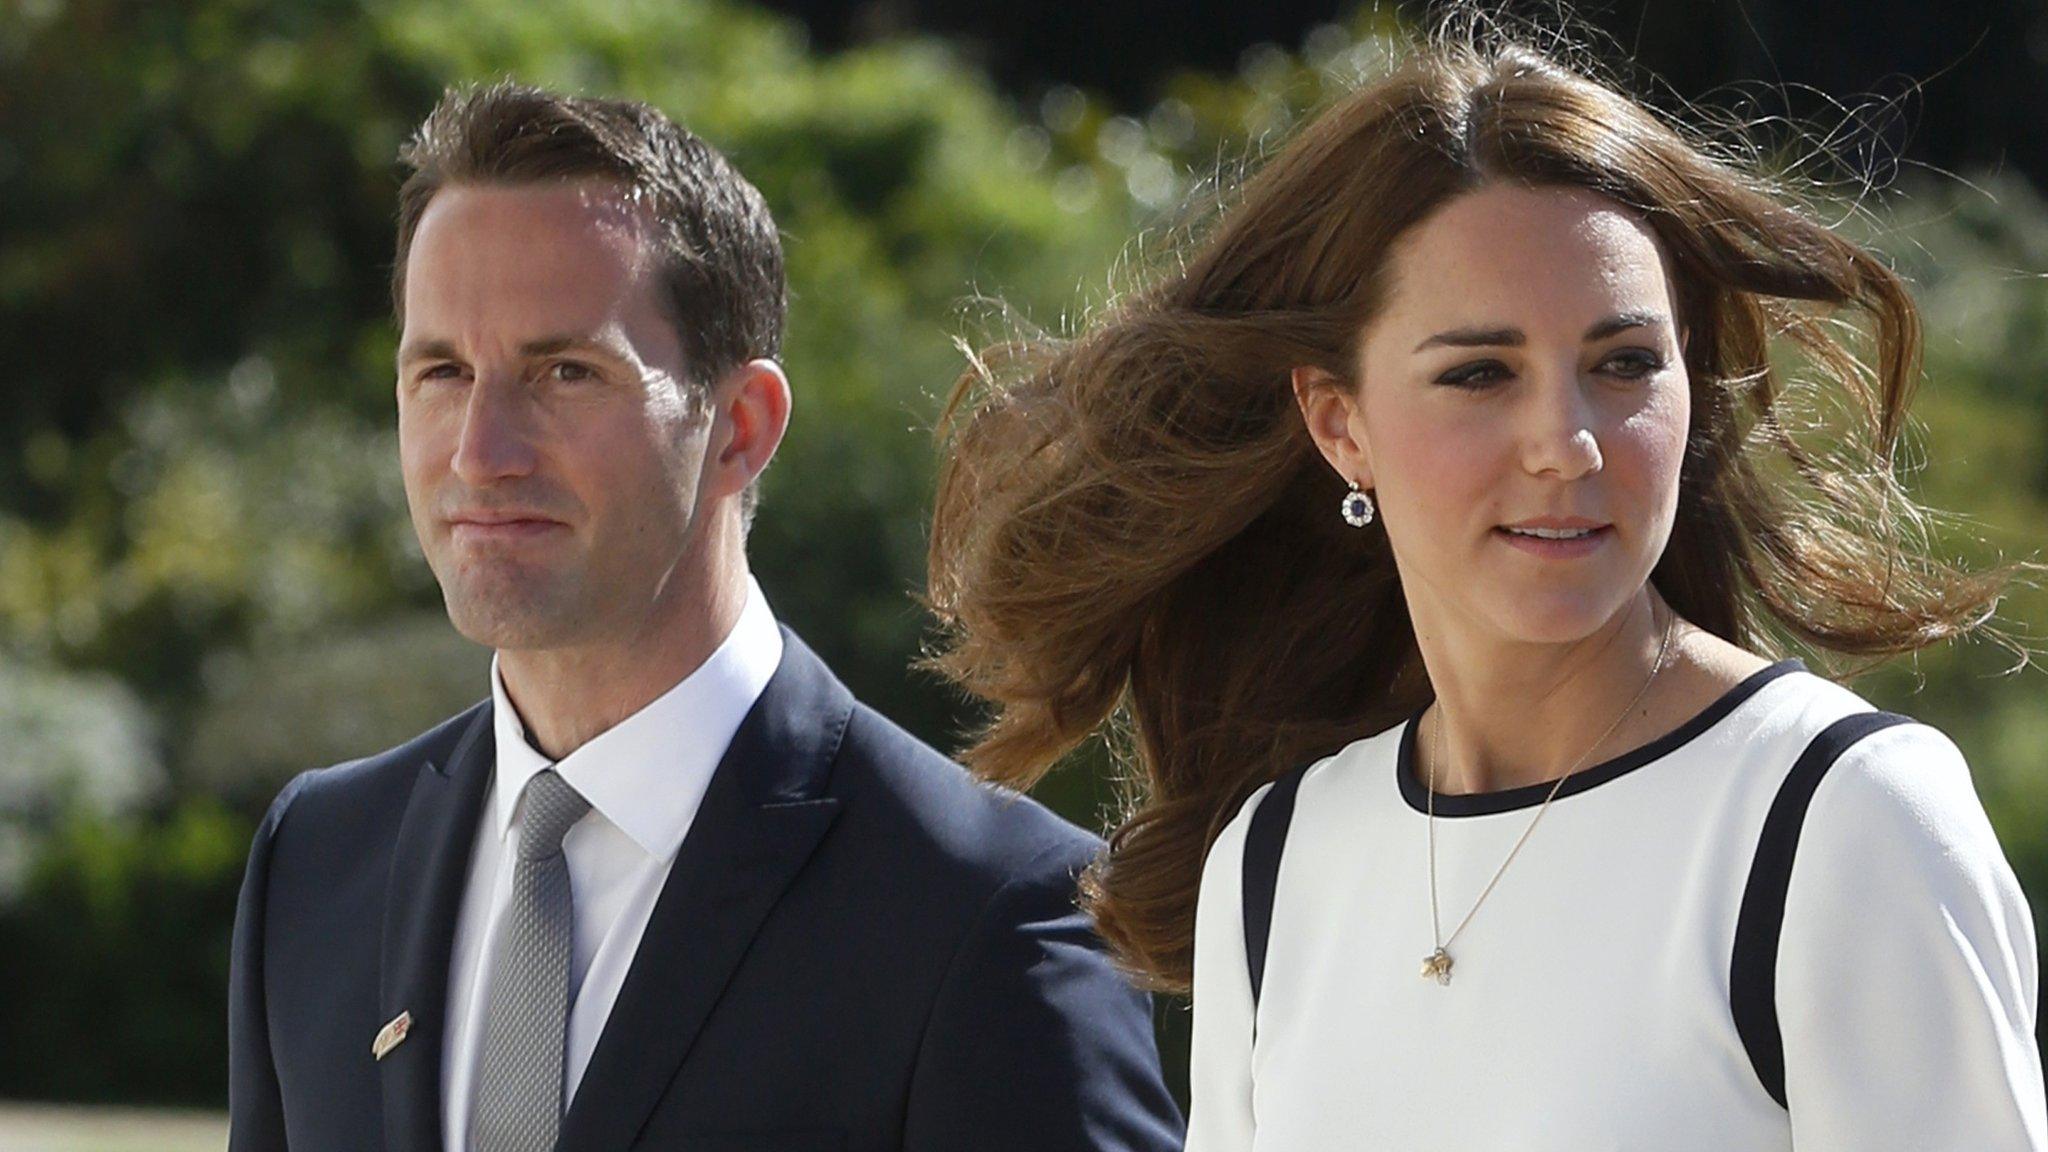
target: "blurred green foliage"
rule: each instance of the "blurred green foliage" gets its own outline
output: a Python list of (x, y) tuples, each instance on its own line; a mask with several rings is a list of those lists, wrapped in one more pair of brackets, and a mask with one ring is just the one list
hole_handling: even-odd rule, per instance
[(251, 824), (213, 802), (196, 798), (181, 802), (161, 818), (147, 821), (109, 821), (76, 814), (48, 832), (25, 882), (0, 923), (0, 974), (33, 982), (14, 985), (3, 1019), (8, 1042), (0, 1047), (0, 1084), (8, 1097), (132, 1102), (139, 1099), (223, 1103), (227, 1054), (224, 987), (237, 885)]
[[(929, 425), (963, 362), (951, 339), (991, 330), (973, 294), (1000, 296), (1022, 319), (1056, 330), (1150, 259), (1160, 233), (1315, 106), (1383, 65), (1395, 42), (1376, 18), (1316, 30), (1299, 52), (1256, 47), (1233, 76), (1182, 76), (1151, 109), (1117, 110), (1067, 88), (1020, 109), (944, 45), (909, 40), (821, 57), (793, 24), (716, 0), (173, 0), (0, 0), (0, 340), (16, 352), (0, 383), (0, 857), (0, 1096), (207, 1103), (223, 1099), (226, 939), (242, 857), (256, 814), (291, 772), (379, 750), (483, 695), (486, 656), (450, 631), (406, 520), (395, 458), (388, 282), (398, 145), (447, 84), (502, 77), (652, 100), (726, 151), (764, 191), (785, 233), (793, 300), (786, 360), (797, 394), (794, 429), (767, 481), (750, 552), (772, 602), (864, 697), (940, 746), (956, 745), (973, 709), (910, 665), (927, 625), (917, 605), (933, 459)], [(1953, 545), (1982, 560), (2040, 549), (2048, 506), (2048, 207), (2016, 183), (1984, 191), (1953, 183), (1906, 190), (1861, 222), (1921, 285), (1931, 324), (1921, 479), (1931, 500), (1976, 517)], [(2001, 677), (2007, 653), (1981, 643), (1934, 651), (1865, 682), (1871, 695), (1944, 726), (1964, 748), (2037, 906), (2048, 906), (2048, 784), (2036, 767), (2048, 730), (2039, 673)], [(1115, 793), (1097, 754), (1041, 789), (1070, 818), (1100, 826)], [(2007, 614), (2039, 636), (2048, 599), (2022, 588)], [(1179, 1077), (1186, 1013), (1163, 1009), (1169, 1068)]]

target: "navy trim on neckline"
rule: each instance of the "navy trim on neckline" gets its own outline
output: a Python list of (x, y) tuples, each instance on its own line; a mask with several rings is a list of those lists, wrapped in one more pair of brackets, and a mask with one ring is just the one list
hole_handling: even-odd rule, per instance
[[(1766, 684), (1786, 674), (1806, 670), (1802, 660), (1786, 659), (1754, 672), (1686, 722), (1655, 740), (1573, 774), (1557, 791), (1559, 799), (1587, 791), (1666, 756), (1714, 726)], [(1554, 781), (1489, 792), (1462, 794), (1436, 794), (1434, 814), (1448, 818), (1496, 814), (1540, 805), (1555, 785)], [(1422, 711), (1418, 711), (1404, 725), (1394, 766), (1402, 799), (1417, 813), (1428, 812), (1428, 790), (1414, 770), (1416, 732)]]

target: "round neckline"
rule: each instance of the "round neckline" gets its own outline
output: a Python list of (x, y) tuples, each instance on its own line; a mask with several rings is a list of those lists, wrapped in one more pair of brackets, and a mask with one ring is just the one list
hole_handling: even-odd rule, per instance
[[(1540, 805), (1556, 786), (1558, 799), (1581, 793), (1622, 776), (1672, 753), (1714, 726), (1765, 685), (1789, 673), (1806, 670), (1802, 660), (1791, 658), (1774, 663), (1749, 675), (1688, 720), (1659, 738), (1574, 773), (1559, 787), (1552, 781), (1493, 791), (1462, 794), (1436, 794), (1434, 808), (1436, 816), (1463, 817), (1497, 814)], [(1405, 722), (1394, 765), (1401, 798), (1419, 815), (1429, 812), (1429, 792), (1414, 770), (1416, 732), (1426, 705)]]

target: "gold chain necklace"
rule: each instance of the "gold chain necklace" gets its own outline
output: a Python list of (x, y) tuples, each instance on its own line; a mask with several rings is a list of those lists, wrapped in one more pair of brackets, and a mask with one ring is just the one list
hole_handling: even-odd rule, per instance
[(1437, 876), (1434, 807), (1436, 772), (1443, 759), (1442, 749), (1445, 712), (1439, 700), (1439, 720), (1433, 740), (1426, 806), (1428, 825), (1429, 872), (1433, 939), (1437, 942), (1433, 953), (1423, 960), (1420, 975), (1446, 986), (1450, 983), (1453, 960), (1448, 950), (1483, 905), (1547, 811), (1563, 785), (1607, 739), (1645, 695), (1664, 666), (1674, 632), (1675, 614), (1668, 614), (1655, 664), (1642, 686), (1606, 729), (1557, 780), (1546, 796), (1541, 806), (1463, 919), (1447, 939), (1441, 931)]

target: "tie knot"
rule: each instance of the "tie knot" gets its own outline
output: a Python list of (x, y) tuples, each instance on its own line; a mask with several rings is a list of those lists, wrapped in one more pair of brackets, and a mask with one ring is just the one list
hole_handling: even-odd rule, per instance
[(565, 832), (590, 810), (590, 803), (552, 769), (547, 769), (530, 779), (525, 788), (525, 809), (522, 818), (518, 853), (524, 859), (543, 859), (560, 853)]

